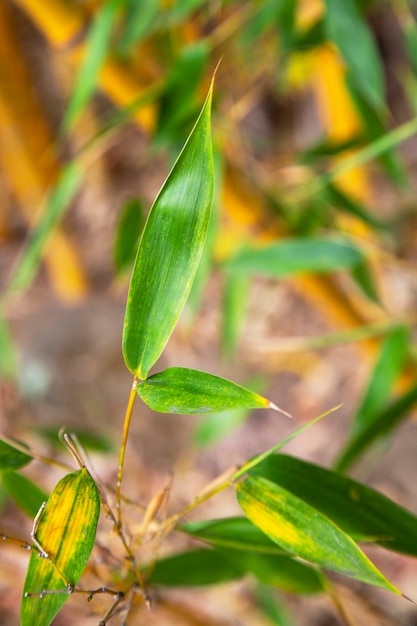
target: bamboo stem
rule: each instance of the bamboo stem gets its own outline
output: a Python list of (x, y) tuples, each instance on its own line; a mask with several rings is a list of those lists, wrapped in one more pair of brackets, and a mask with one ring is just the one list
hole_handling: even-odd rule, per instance
[(116, 496), (117, 525), (120, 530), (122, 527), (121, 498), (121, 489), (127, 441), (131, 419), (134, 406), (137, 394), (136, 392), (137, 380), (136, 375), (133, 380), (126, 411), (119, 457), (119, 464), (117, 477)]

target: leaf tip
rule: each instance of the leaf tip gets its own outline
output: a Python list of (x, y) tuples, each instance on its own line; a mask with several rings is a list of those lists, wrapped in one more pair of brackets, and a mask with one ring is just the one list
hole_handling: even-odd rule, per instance
[(268, 408), (272, 409), (292, 419), (293, 417), (290, 413), (281, 408), (274, 403), (270, 401), (269, 400), (268, 407)]

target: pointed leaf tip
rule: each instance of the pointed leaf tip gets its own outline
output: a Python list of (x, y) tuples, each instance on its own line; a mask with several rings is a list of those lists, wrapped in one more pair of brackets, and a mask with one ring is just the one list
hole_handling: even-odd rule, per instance
[(294, 417), (288, 412), (278, 406), (274, 403), (270, 401), (268, 407), (269, 408), (274, 410), (286, 416), (291, 419)]

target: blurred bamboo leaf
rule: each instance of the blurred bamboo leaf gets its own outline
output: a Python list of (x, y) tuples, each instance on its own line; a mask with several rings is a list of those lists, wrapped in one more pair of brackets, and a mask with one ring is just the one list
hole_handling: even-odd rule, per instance
[(327, 199), (341, 211), (359, 218), (366, 224), (374, 229), (387, 231), (388, 227), (380, 220), (376, 217), (360, 202), (340, 189), (336, 184), (329, 184), (325, 192)]
[(376, 304), (380, 304), (380, 298), (378, 288), (371, 268), (367, 262), (364, 260), (351, 269), (351, 276), (357, 285), (368, 298)]
[(258, 607), (262, 612), (270, 621), (270, 622), (276, 626), (296, 626), (290, 615), (285, 605), (269, 587), (265, 585), (260, 584), (256, 587), (254, 592)]
[[(21, 626), (49, 626), (69, 596), (68, 584), (75, 586), (84, 570), (94, 543), (100, 508), (100, 500), (97, 487), (85, 467), (62, 478), (54, 489), (40, 514), (36, 535), (36, 539), (44, 553), (50, 556), (54, 563), (47, 558), (40, 558), (36, 550), (32, 551), (24, 587), (21, 609)], [(62, 593), (54, 593), (39, 597), (44, 590), (62, 590)], [(31, 597), (25, 594), (36, 594)]]
[(47, 501), (48, 495), (27, 477), (19, 473), (11, 471), (7, 471), (2, 474), (1, 481), (3, 488), (7, 494), (23, 512), (31, 518), (34, 518), (43, 502)]
[(373, 542), (387, 549), (417, 557), (417, 517), (373, 489), (329, 469), (282, 454), (278, 454), (270, 457), (251, 471), (251, 475), (259, 475), (284, 488), (330, 519), (342, 530), (357, 541)]
[(0, 439), (0, 472), (5, 471), (13, 470), (21, 468), (28, 464), (33, 458), (29, 454), (25, 454), (19, 450), (11, 446), (5, 442)]
[(125, 0), (107, 0), (98, 10), (88, 33), (83, 60), (76, 77), (75, 82), (62, 124), (62, 128), (64, 132), (69, 132), (73, 127), (92, 97), (97, 86), (98, 82), (99, 73), (109, 51), (111, 34), (114, 26), (117, 10), (124, 4)]
[(126, 202), (122, 208), (116, 231), (113, 247), (113, 261), (117, 274), (122, 274), (128, 270), (134, 263), (141, 232), (145, 221), (143, 204), (138, 200), (133, 198)]
[(150, 369), (158, 359), (176, 324), (189, 294), (204, 244), (213, 196), (213, 170), (210, 125), (210, 111), (213, 83), (199, 117), (186, 143), (153, 205), (149, 214), (139, 247), (131, 280), (126, 311), (123, 338), (123, 352), (126, 365), (130, 371), (140, 378), (146, 378)]
[(16, 379), (18, 372), (18, 357), (16, 347), (13, 341), (8, 325), (0, 307), (0, 374), (6, 379)]
[(276, 277), (284, 277), (304, 272), (312, 273), (317, 272), (334, 272), (340, 270), (353, 268), (363, 261), (363, 256), (360, 250), (347, 240), (316, 237), (312, 238), (289, 238), (259, 249), (243, 249), (233, 258), (226, 261), (225, 266), (228, 270)]
[(58, 224), (69, 204), (80, 186), (83, 176), (83, 171), (80, 163), (73, 161), (63, 168), (61, 175), (55, 187), (51, 190), (41, 217), (38, 223), (31, 232), (9, 280), (5, 296), (24, 290), (33, 280), (38, 270), (41, 259), (50, 236)]
[(351, 438), (349, 444), (343, 451), (336, 463), (334, 468), (340, 471), (346, 471), (358, 458), (368, 448), (377, 440), (392, 432), (408, 415), (417, 401), (417, 386), (413, 386), (405, 393), (389, 405), (378, 412), (373, 414), (372, 421), (361, 429), (359, 433)]
[(220, 413), (214, 413), (201, 418), (195, 428), (193, 434), (193, 440), (196, 446), (203, 448), (211, 445), (224, 438), (247, 420), (251, 411), (250, 409), (231, 409)]
[(240, 578), (245, 574), (245, 570), (239, 563), (235, 563), (231, 560), (222, 555), (222, 553), (213, 549), (197, 549), (190, 551), (181, 553), (157, 561), (151, 573), (150, 580), (151, 584), (157, 584), (169, 586), (193, 586), (211, 585)]
[(139, 395), (146, 404), (155, 411), (168, 413), (195, 414), (204, 414), (223, 411), (233, 408), (268, 408), (274, 406), (265, 398), (233, 382), (217, 376), (196, 370), (185, 368), (171, 367), (142, 381), (135, 387)]
[(363, 17), (358, 10), (355, 0), (325, 0), (326, 9), (325, 18), (325, 26), (329, 39), (335, 43), (348, 66), (352, 79), (371, 106), (381, 113), (386, 109), (384, 93), (383, 68), (373, 36)]
[(408, 353), (409, 337), (410, 333), (408, 328), (404, 326), (400, 326), (395, 329), (383, 340), (380, 353), (374, 369), (355, 417), (353, 428), (353, 436), (357, 435), (371, 423), (375, 421), (375, 416), (378, 415), (387, 403), (395, 383), (398, 379), (406, 361)]
[(207, 64), (209, 59), (209, 46), (204, 42), (197, 42), (182, 49), (170, 68), (160, 99), (158, 122), (153, 139), (154, 144), (158, 147), (167, 145), (176, 148), (178, 143), (183, 140), (184, 136), (187, 131), (186, 126), (190, 126), (198, 111), (196, 95)]
[(238, 501), (248, 518), (275, 542), (289, 552), (309, 562), (360, 581), (400, 594), (399, 590), (382, 575), (351, 538), (326, 517), (300, 499), (278, 485), (259, 476), (254, 476), (235, 484)]
[(240, 332), (245, 318), (245, 307), (249, 292), (250, 283), (247, 275), (241, 273), (229, 272), (226, 271), (224, 275), (224, 302), (222, 322), (222, 350), (223, 354), (227, 359), (231, 359), (235, 353), (238, 344)]
[[(370, 145), (379, 146), (384, 149), (376, 153), (373, 158), (378, 158), (380, 163), (394, 184), (401, 190), (406, 190), (409, 186), (408, 178), (405, 166), (402, 157), (395, 149), (404, 139), (398, 136), (398, 130), (406, 125), (403, 125), (388, 132), (384, 121), (381, 117), (370, 105), (357, 88), (357, 87), (348, 76), (347, 83), (351, 96), (364, 125), (368, 136), (372, 143)], [(410, 136), (416, 132), (414, 126), (410, 130)]]
[(132, 54), (134, 48), (142, 39), (148, 35), (151, 27), (161, 9), (159, 0), (141, 0), (141, 3), (136, 0), (126, 0), (126, 6), (123, 18), (123, 22), (120, 36), (117, 48), (119, 53), (122, 57), (126, 57)]
[(178, 554), (158, 561), (150, 577), (150, 581), (154, 584), (161, 584), (169, 586), (194, 586), (209, 585), (237, 579), (251, 573), (260, 582), (295, 593), (316, 593), (325, 590), (325, 578), (318, 572), (307, 565), (295, 561), (288, 555), (274, 555), (258, 554), (254, 555), (246, 551), (218, 548), (213, 549), (198, 549)]
[(321, 593), (326, 590), (326, 577), (319, 570), (299, 561), (295, 560), (292, 556), (288, 555), (255, 554), (245, 551), (227, 550), (226, 554), (235, 563), (242, 565), (248, 574), (252, 574), (260, 583), (268, 585), (289, 593), (298, 594), (310, 594)]
[(214, 546), (251, 551), (256, 553), (277, 554), (286, 554), (286, 551), (281, 548), (275, 543), (246, 517), (233, 517), (229, 518), (182, 523), (177, 529)]

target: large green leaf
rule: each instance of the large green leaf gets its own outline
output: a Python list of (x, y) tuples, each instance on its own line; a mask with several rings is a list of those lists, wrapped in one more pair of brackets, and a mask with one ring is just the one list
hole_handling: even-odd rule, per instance
[(26, 513), (29, 517), (34, 518), (43, 502), (47, 500), (47, 494), (35, 484), (25, 476), (19, 473), (13, 471), (3, 472), (1, 479), (1, 483), (5, 492), (16, 504), (20, 509)]
[(284, 488), (319, 511), (330, 519), (345, 532), (357, 541), (374, 542), (388, 549), (417, 557), (417, 517), (376, 491), (360, 483), (328, 469), (282, 454), (278, 454), (270, 457), (253, 469), (250, 475), (259, 475)]
[(401, 592), (382, 575), (351, 538), (320, 512), (278, 485), (261, 477), (253, 476), (235, 485), (238, 501), (248, 518), (275, 542), (289, 552), (319, 566), (372, 585), (400, 594)]
[[(100, 507), (100, 501), (97, 487), (87, 470), (84, 468), (67, 475), (59, 481), (49, 498), (44, 509), (40, 514), (36, 535), (36, 539), (42, 550), (51, 558), (41, 558), (37, 551), (38, 545), (32, 551), (24, 587), (21, 610), (21, 626), (49, 626), (69, 596), (67, 584), (76, 585), (88, 561), (94, 542)], [(39, 597), (42, 591), (62, 590), (62, 593), (53, 593)]]
[(162, 352), (177, 322), (188, 296), (204, 245), (213, 194), (213, 166), (210, 124), (210, 111), (213, 85), (212, 84), (199, 117), (185, 145), (154, 203), (149, 214), (138, 250), (131, 280), (127, 303), (123, 336), (123, 353), (127, 367), (138, 377), (144, 379)]
[(289, 238), (260, 249), (245, 249), (241, 251), (233, 258), (226, 262), (226, 266), (232, 270), (252, 274), (260, 274), (275, 277), (285, 277), (304, 272), (332, 272), (345, 269), (351, 269), (363, 261), (363, 256), (359, 249), (348, 241), (340, 239), (318, 238)]
[(154, 411), (170, 413), (193, 414), (204, 414), (228, 410), (234, 408), (277, 408), (265, 398), (233, 382), (220, 377), (193, 369), (172, 367), (152, 376), (141, 382), (137, 385), (137, 392), (144, 402)]
[(353, 79), (370, 104), (376, 109), (384, 110), (385, 106), (383, 75), (383, 69), (374, 39), (364, 19), (361, 15), (354, 0), (325, 0), (326, 9), (325, 24), (329, 38), (337, 45), (343, 57), (347, 64)]

